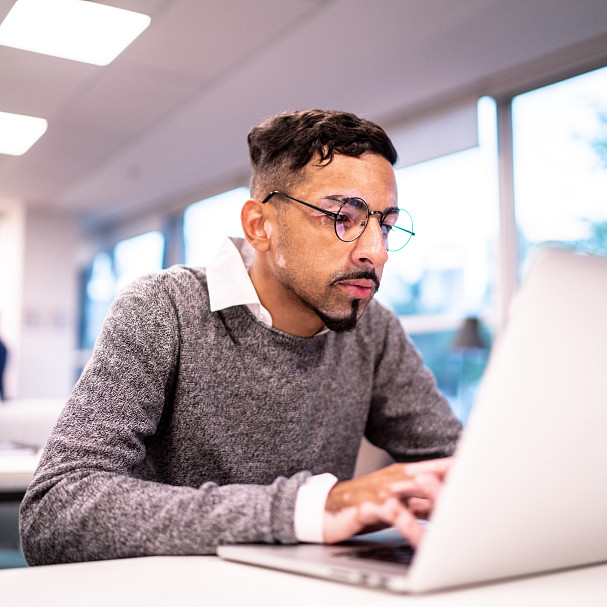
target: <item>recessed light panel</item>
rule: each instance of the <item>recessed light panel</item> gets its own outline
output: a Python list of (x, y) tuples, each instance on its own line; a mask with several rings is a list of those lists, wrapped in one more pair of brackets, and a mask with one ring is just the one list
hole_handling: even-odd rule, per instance
[(146, 29), (150, 22), (150, 16), (89, 1), (77, 0), (18, 0), (0, 26), (0, 44), (16, 48), (98, 65), (107, 65), (115, 58), (136, 38)]
[(44, 134), (47, 129), (47, 120), (40, 118), (10, 113), (0, 112), (0, 154), (4, 154), (18, 156), (23, 154)]

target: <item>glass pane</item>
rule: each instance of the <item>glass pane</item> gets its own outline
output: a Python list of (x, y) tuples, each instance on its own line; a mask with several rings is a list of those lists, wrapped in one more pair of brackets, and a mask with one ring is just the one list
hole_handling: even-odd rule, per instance
[(404, 318), (403, 323), (458, 417), (465, 422), (487, 359), (490, 336), (486, 326), (479, 326), (486, 347), (454, 348), (454, 342), (466, 317), (485, 319), (492, 316), (494, 283), (497, 274), (498, 208), (496, 117), (495, 102), (487, 97), (478, 102), (479, 134), (480, 146), (396, 171), (400, 206), (412, 214), (415, 235), (403, 250), (390, 254), (377, 298)]
[(225, 239), (230, 236), (235, 237), (244, 237), (240, 219), (240, 212), (244, 203), (249, 197), (249, 189), (244, 187), (240, 187), (190, 205), (184, 215), (185, 257), (185, 265), (196, 266), (206, 266), (213, 257)]
[(521, 263), (525, 266), (538, 245), (549, 243), (572, 247), (591, 252), (607, 254), (607, 67), (521, 95), (513, 101), (513, 131), (516, 216), (519, 233)]
[(400, 315), (446, 314), (456, 317), (482, 313), (490, 306), (495, 273), (498, 220), (497, 190), (495, 104), (488, 97), (479, 100), (479, 146), (471, 149), (396, 171), (400, 206), (409, 211), (412, 217), (415, 235), (404, 249), (390, 254), (377, 298)]
[(139, 235), (120, 242), (115, 246), (114, 253), (115, 272), (118, 290), (142, 275), (161, 269), (163, 260), (164, 240), (162, 233), (155, 231)]
[(93, 261), (86, 283), (83, 301), (80, 337), (80, 348), (85, 350), (92, 349), (99, 334), (106, 314), (118, 290), (133, 280), (147, 273), (162, 269), (164, 246), (164, 236), (159, 232), (150, 232), (119, 242), (114, 249), (113, 256), (106, 252), (99, 253)]
[(94, 259), (86, 285), (83, 310), (82, 329), (80, 348), (85, 349), (91, 349), (94, 345), (109, 307), (116, 293), (116, 282), (112, 267), (111, 256), (107, 253), (100, 253)]

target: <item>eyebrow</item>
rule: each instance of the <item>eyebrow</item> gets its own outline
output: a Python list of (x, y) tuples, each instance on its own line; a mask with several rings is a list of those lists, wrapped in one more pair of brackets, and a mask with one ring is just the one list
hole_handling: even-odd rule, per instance
[(346, 196), (341, 194), (335, 194), (333, 195), (328, 195), (323, 197), (323, 200), (328, 200), (335, 201), (341, 203), (342, 203), (353, 197)]
[[(342, 204), (351, 199), (357, 199), (362, 200), (368, 205), (367, 201), (363, 198), (359, 196), (349, 196), (341, 194), (336, 194), (332, 195), (323, 196), (323, 200), (329, 200), (341, 203)], [(399, 206), (393, 205), (387, 208), (381, 213), (385, 216), (393, 212), (399, 211)]]

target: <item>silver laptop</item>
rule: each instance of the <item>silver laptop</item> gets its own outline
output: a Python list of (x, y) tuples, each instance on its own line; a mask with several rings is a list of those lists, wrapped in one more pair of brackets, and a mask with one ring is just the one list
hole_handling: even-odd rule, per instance
[[(545, 249), (537, 255), (512, 306), (506, 330), (495, 345), (464, 434), (458, 446), (455, 461), (420, 548), (413, 556), (406, 547), (400, 548), (385, 534), (336, 546), (308, 545), (284, 546), (243, 545), (221, 546), (218, 552), (222, 558), (401, 592), (420, 592), (550, 571), (607, 561), (607, 258), (587, 256), (557, 249)], [(369, 558), (369, 548), (381, 553), (375, 559)], [(386, 562), (397, 551), (396, 562)]]

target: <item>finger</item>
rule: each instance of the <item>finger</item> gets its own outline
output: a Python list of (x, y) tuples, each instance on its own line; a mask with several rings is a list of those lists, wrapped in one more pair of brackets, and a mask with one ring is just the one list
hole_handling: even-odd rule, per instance
[(423, 526), (418, 521), (416, 517), (412, 513), (405, 509), (404, 511), (400, 513), (394, 523), (394, 527), (405, 537), (414, 548), (419, 547), (423, 536), (424, 530)]
[(428, 519), (433, 509), (433, 503), (431, 500), (424, 498), (418, 498), (414, 497), (407, 500), (406, 506), (409, 511), (418, 519)]
[(435, 475), (443, 481), (452, 466), (453, 461), (452, 457), (438, 459), (422, 461), (406, 464), (404, 465), (405, 469), (405, 473), (411, 477), (415, 477), (419, 474), (426, 473), (430, 473)]
[(438, 479), (434, 476), (429, 474), (420, 474), (412, 481), (405, 481), (393, 483), (389, 486), (393, 495), (401, 499), (412, 498), (423, 498), (435, 501), (438, 497), (443, 485), (442, 481)]
[(394, 527), (415, 547), (419, 546), (423, 533), (423, 528), (420, 524), (417, 519), (398, 499), (391, 498), (380, 504), (365, 503), (360, 507), (360, 521), (369, 524), (380, 520)]
[(392, 482), (389, 487), (392, 495), (401, 499), (407, 498), (418, 497), (424, 498), (429, 497), (426, 493), (426, 488), (418, 483), (417, 480)]
[(394, 482), (390, 485), (391, 492), (401, 498), (414, 497), (428, 498), (436, 502), (444, 483), (444, 477), (435, 473), (425, 468), (420, 468), (414, 476), (409, 480), (405, 480)]
[(323, 521), (323, 540), (327, 543), (333, 543), (342, 541), (361, 531), (365, 525), (361, 520), (359, 508), (355, 507), (350, 507), (337, 512), (331, 512), (325, 511)]

